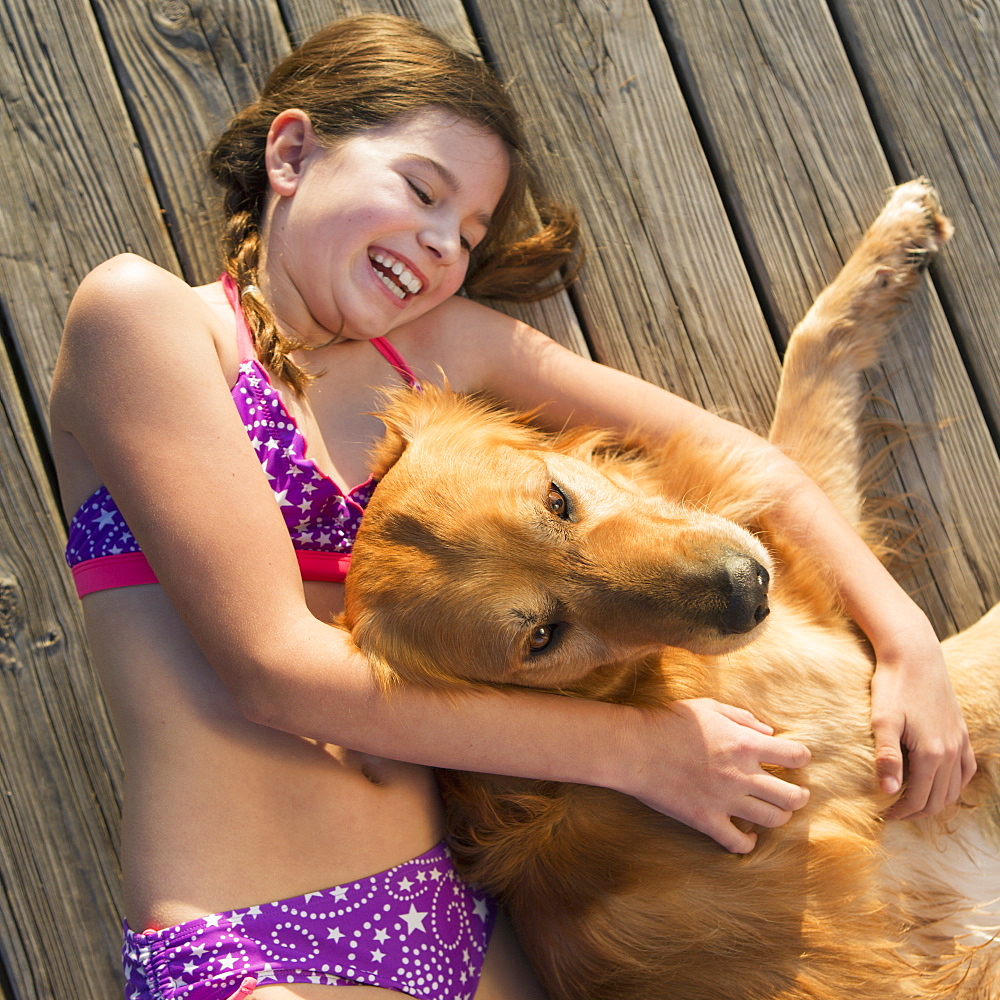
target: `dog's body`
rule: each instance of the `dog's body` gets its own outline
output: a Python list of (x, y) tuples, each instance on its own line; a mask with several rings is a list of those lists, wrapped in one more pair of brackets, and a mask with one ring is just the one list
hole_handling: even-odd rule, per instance
[[(706, 695), (745, 708), (812, 749), (812, 763), (796, 778), (811, 789), (810, 803), (781, 828), (760, 831), (756, 850), (740, 857), (623, 795), (605, 789), (463, 773), (442, 774), (452, 844), (463, 871), (501, 899), (553, 998), (783, 1000), (996, 997), (1000, 989), (989, 939), (1000, 924), (1000, 906), (974, 908), (999, 898), (1000, 607), (944, 647), (980, 766), (958, 809), (944, 818), (886, 824), (880, 817), (891, 802), (876, 789), (870, 716), (871, 652), (805, 550), (774, 528), (763, 474), (742, 455), (718, 456), (681, 437), (649, 449), (613, 445), (597, 431), (549, 436), (479, 403), (430, 389), (397, 397), (385, 417), (389, 432), (375, 463), (381, 480), (357, 539), (344, 621), (362, 650), (391, 678), (442, 685), (519, 684), (646, 706)], [(893, 309), (950, 231), (927, 184), (915, 181), (898, 190), (838, 279), (819, 299), (791, 339), (771, 439), (800, 463), (863, 534), (859, 485), (859, 371), (873, 363)], [(468, 666), (464, 678), (442, 673), (446, 664)]]

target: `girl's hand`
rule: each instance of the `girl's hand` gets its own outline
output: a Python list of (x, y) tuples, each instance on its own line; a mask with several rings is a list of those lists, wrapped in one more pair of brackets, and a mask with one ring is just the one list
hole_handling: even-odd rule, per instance
[(911, 630), (896, 637), (888, 653), (877, 652), (877, 665), (872, 681), (872, 729), (875, 737), (877, 774), (883, 791), (893, 795), (902, 787), (904, 766), (902, 747), (908, 752), (908, 775), (905, 793), (887, 814), (894, 818), (909, 818), (934, 814), (955, 801), (977, 770), (969, 734), (948, 675), (939, 643), (928, 625), (926, 629)]
[(707, 698), (674, 702), (669, 711), (640, 713), (644, 730), (636, 734), (637, 759), (641, 762), (634, 777), (640, 787), (626, 790), (647, 805), (713, 838), (723, 847), (735, 853), (748, 853), (756, 845), (757, 835), (740, 830), (732, 821), (736, 817), (764, 827), (780, 826), (808, 801), (809, 791), (763, 770), (763, 763), (793, 769), (805, 766), (811, 758), (808, 748), (799, 742), (772, 736), (773, 730), (748, 712)]

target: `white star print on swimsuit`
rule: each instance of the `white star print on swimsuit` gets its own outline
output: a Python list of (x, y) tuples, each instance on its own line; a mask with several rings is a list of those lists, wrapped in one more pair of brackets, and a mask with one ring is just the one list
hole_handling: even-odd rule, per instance
[[(231, 393), (264, 473), (278, 503), (297, 552), (349, 555), (365, 507), (376, 485), (372, 478), (345, 493), (306, 456), (306, 441), (258, 360), (244, 360)], [(141, 548), (106, 488), (102, 486), (79, 508), (70, 525), (66, 561), (72, 566), (108, 556), (138, 553)]]
[[(372, 478), (345, 493), (306, 456), (307, 442), (260, 362), (253, 355), (253, 345), (231, 281), (226, 275), (222, 283), (234, 308), (241, 361), (231, 395), (284, 518), (305, 580), (343, 582), (348, 569), (353, 542), (366, 506), (377, 484)], [(102, 485), (82, 504), (70, 522), (66, 554), (80, 597), (97, 590), (158, 582), (139, 545), (108, 490)], [(370, 341), (411, 387), (420, 390), (419, 382), (396, 350), (383, 337)]]
[(127, 979), (126, 1000), (226, 1000), (247, 975), (257, 978), (259, 986), (283, 982), (331, 985), (374, 985), (433, 1000), (470, 1000), (476, 992), (482, 961), (496, 915), (495, 904), (458, 879), (446, 848), (440, 844), (427, 853), (386, 871), (359, 881), (289, 899), (213, 915), (162, 930), (135, 934), (126, 926), (123, 954)]
[(258, 361), (250, 360), (241, 363), (239, 385), (233, 389), (233, 396), (259, 460), (287, 524), (294, 545), (297, 550), (349, 553), (364, 509), (376, 485), (371, 478), (346, 494), (307, 457), (304, 437)]

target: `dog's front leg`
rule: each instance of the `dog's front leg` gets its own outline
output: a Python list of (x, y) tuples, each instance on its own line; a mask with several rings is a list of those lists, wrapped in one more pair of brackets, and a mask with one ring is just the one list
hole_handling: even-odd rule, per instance
[(792, 335), (787, 350), (770, 438), (810, 474), (853, 525), (858, 525), (860, 505), (859, 480), (860, 462), (859, 419), (864, 400), (859, 374), (878, 361), (881, 344), (903, 298), (918, 282), (932, 255), (951, 237), (952, 225), (941, 213), (935, 190), (922, 178), (897, 187), (888, 202), (834, 282), (823, 291)]

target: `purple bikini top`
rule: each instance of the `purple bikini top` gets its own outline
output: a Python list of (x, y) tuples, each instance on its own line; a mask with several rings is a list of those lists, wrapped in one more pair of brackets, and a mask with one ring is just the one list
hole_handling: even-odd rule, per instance
[[(252, 339), (239, 304), (239, 294), (232, 279), (226, 274), (221, 281), (235, 313), (240, 359), (239, 374), (230, 392), (289, 530), (304, 580), (343, 582), (350, 564), (350, 553), (364, 510), (377, 483), (372, 478), (346, 493), (306, 456), (306, 440), (255, 354)], [(95, 591), (158, 582), (109, 491), (102, 485), (82, 504), (69, 525), (66, 555), (80, 598)], [(371, 341), (411, 387), (419, 388), (419, 382), (398, 352), (382, 337)]]

